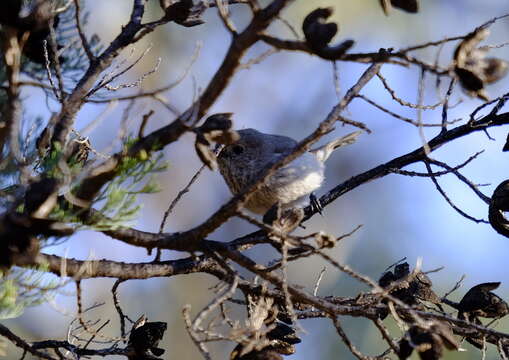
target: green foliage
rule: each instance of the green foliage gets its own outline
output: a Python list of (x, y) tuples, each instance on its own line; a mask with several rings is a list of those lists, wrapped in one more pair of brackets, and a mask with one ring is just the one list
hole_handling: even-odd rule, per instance
[(61, 285), (60, 281), (52, 279), (47, 275), (47, 269), (43, 267), (36, 269), (26, 269), (14, 268), (4, 275), (0, 274), (0, 319), (14, 318), (20, 316), (27, 307), (38, 305), (54, 297), (55, 292)]
[[(123, 157), (118, 167), (118, 171), (114, 179), (108, 183), (94, 201), (93, 208), (97, 209), (97, 214), (88, 219), (87, 223), (83, 225), (79, 215), (83, 209), (69, 208), (67, 204), (61, 206), (57, 204), (50, 214), (50, 218), (63, 222), (76, 224), (77, 228), (87, 229), (99, 231), (111, 230), (123, 225), (135, 219), (141, 207), (138, 201), (139, 195), (159, 192), (160, 188), (154, 179), (154, 174), (163, 171), (168, 167), (162, 160), (162, 153), (152, 158), (145, 151), (136, 157)], [(40, 166), (41, 170), (55, 178), (63, 178), (59, 163), (63, 154), (60, 146), (56, 146)], [(71, 158), (68, 167), (78, 178), (83, 165), (79, 162), (73, 162)], [(128, 148), (136, 142), (129, 138), (123, 148)], [(73, 186), (77, 188), (80, 184), (78, 180)]]
[(58, 167), (58, 164), (63, 155), (62, 146), (59, 142), (53, 144), (51, 151), (46, 154), (46, 155), (38, 165), (38, 170), (42, 173), (46, 173), (48, 177), (52, 177), (52, 178), (56, 177), (58, 178), (61, 171)]
[(100, 204), (99, 212), (104, 215), (94, 221), (92, 228), (99, 231), (113, 229), (133, 220), (141, 209), (141, 205), (137, 203), (138, 195), (143, 194), (150, 194), (160, 191), (159, 187), (155, 181), (153, 175), (166, 169), (166, 164), (161, 161), (162, 155), (160, 154), (154, 159), (145, 156), (135, 157), (124, 157), (120, 166), (120, 171), (113, 181), (109, 183), (98, 198), (96, 203)]

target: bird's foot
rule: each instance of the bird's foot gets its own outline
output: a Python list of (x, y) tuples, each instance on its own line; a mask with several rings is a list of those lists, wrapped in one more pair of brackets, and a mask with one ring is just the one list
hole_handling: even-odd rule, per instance
[(314, 193), (311, 193), (309, 196), (310, 201), (310, 205), (313, 212), (317, 212), (322, 216), (323, 216), (323, 212), (322, 214), (323, 209), (319, 197), (318, 199)]

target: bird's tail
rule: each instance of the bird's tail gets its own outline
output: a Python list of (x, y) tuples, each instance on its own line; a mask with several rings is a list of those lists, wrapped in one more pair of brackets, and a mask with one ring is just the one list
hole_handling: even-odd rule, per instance
[(356, 131), (334, 140), (318, 148), (309, 151), (316, 156), (319, 161), (324, 162), (326, 161), (333, 151), (340, 147), (352, 144), (356, 141), (357, 137), (363, 132), (361, 131)]

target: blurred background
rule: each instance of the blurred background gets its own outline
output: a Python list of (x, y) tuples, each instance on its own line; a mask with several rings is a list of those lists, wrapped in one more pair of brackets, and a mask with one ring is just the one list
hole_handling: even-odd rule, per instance
[[(329, 252), (335, 259), (376, 280), (387, 266), (404, 257), (413, 267), (420, 256), (424, 271), (444, 266), (442, 271), (430, 275), (437, 293), (442, 295), (452, 288), (463, 273), (467, 276), (462, 287), (449, 297), (458, 301), (470, 287), (482, 282), (501, 281), (503, 285), (495, 292), (505, 299), (509, 297), (507, 263), (509, 240), (498, 234), (487, 224), (477, 224), (462, 217), (445, 202), (429, 179), (391, 175), (364, 185), (346, 194), (327, 207), (323, 217), (316, 216), (306, 224), (308, 232), (321, 230), (339, 236), (362, 224), (362, 228)], [(304, 53), (278, 52), (238, 73), (209, 113), (233, 111), (236, 129), (254, 127), (264, 132), (286, 135), (300, 140), (310, 133), (339, 100), (334, 84), (332, 64)], [(376, 0), (363, 1), (301, 0), (293, 3), (282, 15), (302, 36), (301, 22), (309, 12), (320, 6), (335, 6), (333, 20), (341, 26), (335, 41), (354, 38), (356, 45), (350, 52), (372, 52), (382, 48), (399, 48), (467, 33), (492, 18), (509, 12), (508, 0), (422, 1), (420, 14), (414, 15), (395, 10), (386, 18)], [(150, 90), (172, 83), (181, 76), (199, 47), (199, 52), (185, 80), (163, 96), (178, 111), (185, 111), (198, 93), (204, 89), (221, 62), (229, 44), (229, 36), (214, 9), (205, 14), (206, 24), (188, 29), (172, 23), (159, 28), (136, 47), (135, 55), (150, 47), (150, 52), (121, 82), (133, 81), (162, 61), (157, 73), (144, 79), (143, 90)], [(169, 326), (162, 345), (166, 359), (200, 359), (199, 354), (185, 331), (181, 308), (190, 303), (195, 314), (211, 299), (215, 278), (200, 274), (122, 283), (118, 292), (124, 312), (134, 319), (145, 313), (151, 321), (167, 321)], [(335, 153), (328, 162), (325, 185), (317, 192), (319, 196), (350, 177), (422, 146), (417, 128), (393, 118), (356, 98), (344, 116), (368, 125), (374, 133), (361, 135), (356, 144)], [(432, 154), (435, 159), (457, 165), (478, 151), (486, 151), (461, 171), (474, 182), (488, 185), (480, 189), (489, 197), (498, 184), (509, 177), (508, 154), (501, 151), (508, 129), (493, 128), (488, 131), (495, 141), (480, 132), (450, 143)], [(189, 133), (163, 151), (169, 169), (157, 177), (163, 192), (140, 197), (143, 209), (133, 227), (157, 233), (165, 209), (201, 165), (193, 146), (194, 136)], [(75, 315), (75, 287), (71, 282), (51, 303), (27, 309), (21, 317), (4, 322), (14, 331), (31, 340), (65, 338), (68, 325)], [(231, 197), (219, 174), (206, 170), (168, 218), (165, 231), (172, 232), (188, 229), (201, 223)], [(44, 252), (82, 259), (107, 259), (129, 262), (143, 262), (152, 259), (144, 250), (128, 246), (97, 233), (84, 230), (62, 245), (46, 248)], [(305, 331), (296, 353), (287, 359), (353, 359), (328, 320), (306, 320), (300, 324)], [(290, 281), (311, 290), (322, 268), (328, 268), (318, 291), (323, 295), (352, 296), (368, 288), (316, 259), (305, 259), (289, 266)], [(87, 0), (84, 8), (91, 13), (86, 31), (98, 34), (106, 45), (127, 21), (132, 1), (118, 0), (103, 1)], [(103, 306), (89, 313), (90, 318), (112, 319), (109, 334), (118, 336), (118, 317), (112, 305), (111, 289), (114, 279), (95, 279), (82, 281), (84, 306), (105, 301)], [(362, 319), (343, 318), (343, 326), (355, 345), (368, 355), (380, 354), (387, 348), (370, 322)], [(444, 176), (438, 180), (455, 204), (474, 217), (487, 219), (487, 207), (473, 192), (453, 176)], [(418, 68), (383, 65), (382, 73), (400, 98), (413, 103), (417, 101)], [(143, 114), (152, 109), (156, 112), (148, 124), (146, 133), (172, 122), (176, 115), (160, 104), (152, 100), (138, 102), (129, 112), (130, 130), (136, 133)], [(117, 132), (126, 103), (119, 103), (89, 135), (94, 149), (106, 152)], [(395, 104), (376, 78), (361, 92), (393, 111), (415, 119), (417, 111)], [(470, 98), (456, 86), (448, 119), (466, 118), (482, 101)], [(232, 219), (209, 238), (226, 242), (256, 229), (242, 220)], [(367, 65), (338, 62), (340, 96), (353, 85)], [(41, 91), (24, 89), (27, 116), (49, 116), (47, 100)], [(484, 44), (499, 45), (508, 41), (509, 21), (504, 18), (491, 27), (492, 33)], [(82, 129), (106, 110), (106, 105), (89, 104), (79, 114), (75, 127)], [(234, 24), (240, 29), (250, 20), (247, 6), (231, 6)], [(479, 351), (464, 342), (465, 352), (446, 354), (446, 359), (472, 359), (481, 357)], [(248, 253), (253, 259), (267, 263), (277, 255), (269, 248), (264, 247)], [(425, 105), (439, 102), (434, 85), (435, 77), (428, 76)], [(216, 359), (228, 358), (233, 343), (211, 344)], [(486, 88), (492, 99), (507, 92), (509, 78)], [(291, 31), (279, 20), (268, 31), (282, 38), (293, 39)], [(450, 63), (456, 42), (442, 48), (439, 60), (443, 67)], [(150, 0), (146, 21), (159, 18), (162, 13), (157, 1)], [(414, 54), (427, 62), (435, 61), (437, 48), (429, 48)], [(440, 122), (440, 108), (423, 112), (423, 122)], [(259, 42), (244, 58), (245, 62), (265, 52), (269, 47)], [(321, 142), (341, 136), (354, 129), (339, 126)], [(508, 47), (492, 49), (491, 55), (509, 59)], [(164, 250), (163, 261), (187, 255)], [(509, 321), (501, 319), (496, 330), (509, 332)], [(8, 359), (17, 359), (22, 352), (9, 346)], [(427, 128), (424, 134), (428, 140), (436, 135), (439, 129)], [(489, 344), (488, 358), (499, 358)], [(425, 171), (424, 166), (416, 165), (405, 170)], [(386, 320), (396, 337), (400, 331)], [(449, 81), (443, 81), (441, 94), (445, 93)], [(50, 101), (50, 111), (59, 108)]]

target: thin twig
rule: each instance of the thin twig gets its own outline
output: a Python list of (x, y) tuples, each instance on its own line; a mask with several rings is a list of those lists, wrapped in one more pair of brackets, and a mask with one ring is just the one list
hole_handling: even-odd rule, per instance
[(353, 355), (357, 358), (361, 360), (369, 360), (374, 358), (367, 356), (366, 356), (361, 353), (352, 343), (342, 328), (339, 320), (338, 317), (333, 317), (331, 319), (338, 334), (341, 338), (343, 342), (348, 348)]
[(47, 42), (45, 39), (43, 42), (44, 55), (45, 59), (45, 65), (46, 71), (53, 93), (55, 96), (57, 100), (61, 100), (61, 95), (63, 94), (59, 94), (58, 90), (54, 82), (51, 69), (51, 60), (50, 60), (48, 51), (47, 46)]
[(216, 7), (217, 7), (220, 18), (226, 28), (233, 36), (237, 36), (237, 31), (235, 26), (232, 21), (229, 15), (229, 13), (227, 1), (225, 5), (225, 0), (215, 0)]
[(58, 81), (59, 91), (59, 95), (57, 98), (62, 102), (64, 98), (65, 89), (63, 76), (59, 56), (59, 51), (56, 39), (56, 35), (55, 30), (53, 25), (54, 23), (54, 18), (51, 18), (49, 22), (48, 27), (50, 31), (49, 42), (52, 52), (51, 51), (53, 67)]
[(387, 329), (384, 325), (382, 321), (377, 317), (371, 320), (373, 321), (373, 322), (380, 332), (385, 341), (387, 342), (393, 351), (397, 354), (399, 354), (399, 346), (394, 340), (391, 336)]
[(449, 100), (453, 90), (455, 82), (455, 77), (450, 80), (449, 86), (444, 99), (442, 111), (442, 125), (441, 123), (442, 128), (442, 132), (443, 132), (447, 131), (448, 117), (448, 112)]
[(74, 0), (75, 8), (75, 18), (77, 30), (82, 44), (82, 46), (88, 58), (90, 63), (94, 62), (95, 61), (95, 57), (91, 49), (85, 34), (82, 27), (80, 15), (80, 0)]
[(407, 259), (407, 257), (404, 257), (399, 260), (398, 260), (392, 264), (385, 268), (385, 270), (381, 273), (384, 273), (388, 271), (395, 266), (401, 263)]
[(463, 274), (460, 279), (456, 282), (452, 289), (445, 294), (444, 294), (443, 298), (447, 298), (448, 296), (459, 288), (460, 288), (462, 283), (466, 277), (467, 276)]
[(323, 267), (319, 274), (319, 275), (315, 283), (315, 285), (313, 291), (313, 295), (316, 296), (317, 296), (318, 290), (322, 279), (326, 271), (326, 269), (327, 268)]
[(6, 338), (18, 347), (23, 349), (25, 355), (25, 352), (29, 352), (29, 353), (42, 359), (52, 360), (56, 360), (57, 358), (51, 356), (36, 349), (34, 349), (32, 345), (23, 340), (23, 339), (12, 332), (4, 325), (0, 324), (0, 335)]
[(150, 110), (149, 112), (143, 115), (142, 120), (138, 133), (138, 138), (142, 138), (144, 135), (144, 131), (150, 117), (154, 114), (154, 110)]
[[(395, 118), (416, 126), (419, 126), (418, 122), (415, 120), (405, 117), (394, 112), (386, 108), (367, 97), (364, 95), (360, 94), (356, 96), (362, 99), (372, 105), (376, 107), (382, 111), (385, 112)], [(439, 127), (443, 125), (439, 124), (427, 123), (423, 123), (419, 125), (425, 127)], [(461, 120), (460, 119), (459, 119), (449, 122), (450, 125)]]
[(435, 159), (430, 159), (429, 162), (435, 165), (446, 169), (446, 171), (451, 173), (455, 175), (459, 180), (463, 182), (474, 191), (475, 194), (479, 196), (479, 198), (489, 205), (491, 202), (491, 198), (482, 193), (478, 188), (479, 185), (474, 184), (457, 170), (462, 167), (485, 151), (480, 151), (475, 154), (466, 161), (465, 163), (455, 167), (454, 168), (443, 162), (441, 162)]
[(389, 85), (387, 80), (379, 73), (377, 73), (377, 76), (381, 81), (384, 87), (394, 100), (400, 104), (400, 105), (416, 109), (427, 110), (429, 110), (434, 109), (443, 104), (443, 100), (435, 104), (431, 105), (425, 105), (413, 104), (409, 102), (405, 101), (398, 97), (397, 97), (395, 92)]
[(202, 165), (191, 178), (190, 180), (184, 188), (180, 191), (179, 192), (175, 198), (173, 199), (168, 208), (165, 212), (159, 228), (159, 233), (161, 234), (163, 232), (166, 221), (169, 215), (170, 215), (174, 208), (181, 199), (189, 190), (192, 185), (198, 178), (204, 169), (205, 169), (206, 165)]
[(114, 305), (116, 309), (119, 316), (120, 321), (120, 325), (121, 337), (125, 338), (126, 334), (125, 325), (125, 316), (121, 308), (120, 303), (118, 299), (118, 287), (121, 283), (125, 281), (126, 280), (117, 279), (114, 284), (111, 291), (112, 291)]
[[(432, 175), (430, 177), (436, 188), (449, 205), (461, 215), (468, 219), (477, 223), (489, 223), (489, 222), (483, 219), (478, 219), (466, 213), (454, 204), (452, 201), (439, 184), (436, 178)], [(432, 174), (432, 170), (429, 161), (424, 161), (426, 168), (430, 174)]]

